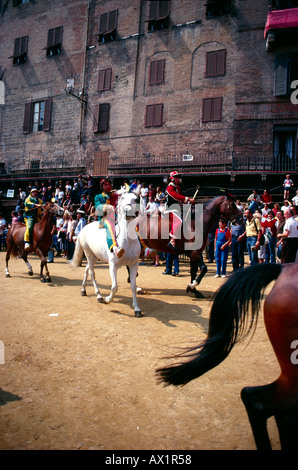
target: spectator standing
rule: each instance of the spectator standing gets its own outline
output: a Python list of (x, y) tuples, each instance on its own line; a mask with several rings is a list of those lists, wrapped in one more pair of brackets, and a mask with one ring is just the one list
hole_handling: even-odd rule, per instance
[(283, 183), (284, 191), (284, 199), (288, 200), (290, 196), (290, 190), (291, 188), (294, 184), (290, 176), (290, 174), (287, 174), (285, 179)]
[(298, 223), (294, 217), (294, 212), (292, 209), (288, 209), (285, 213), (285, 218), (286, 220), (283, 233), (277, 235), (277, 237), (282, 241), (283, 245), (281, 251), (281, 263), (291, 263), (296, 261), (296, 255), (298, 247)]
[(245, 232), (238, 238), (240, 242), (246, 235), (246, 244), (251, 265), (252, 264), (258, 264), (258, 258), (257, 251), (260, 247), (260, 240), (262, 233), (261, 221), (257, 217), (256, 220), (253, 216), (253, 213), (251, 209), (246, 209), (244, 213), (245, 221), (246, 219), (245, 226)]
[(232, 260), (233, 270), (235, 271), (240, 268), (244, 268), (244, 258), (245, 242), (245, 238), (239, 239), (240, 235), (242, 235), (245, 231), (244, 221), (242, 216), (240, 216), (231, 224), (231, 228), (232, 244), (231, 242)]
[(219, 227), (215, 233), (215, 257), (217, 269), (217, 273), (214, 277), (218, 278), (221, 274), (221, 277), (226, 277), (226, 270), (229, 248), (231, 241), (231, 233), (227, 226), (227, 220), (223, 218), (220, 218), (219, 223)]
[(294, 206), (298, 206), (298, 191), (297, 189), (296, 194), (292, 199), (293, 204)]
[(149, 189), (148, 188), (146, 185), (146, 183), (142, 183), (141, 185), (140, 194), (140, 213), (145, 213), (148, 200)]
[(269, 211), (266, 220), (263, 221), (262, 225), (263, 229), (262, 230), (264, 235), (267, 235), (271, 234), (271, 237), (269, 236), (269, 242), (266, 246), (266, 262), (267, 262), (276, 263), (276, 254), (277, 234), (276, 219), (275, 219), (273, 211)]

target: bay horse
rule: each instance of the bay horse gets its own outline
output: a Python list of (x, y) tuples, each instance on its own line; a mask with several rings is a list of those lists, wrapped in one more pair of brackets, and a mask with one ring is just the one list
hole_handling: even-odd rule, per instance
[(298, 291), (297, 287), (298, 271), (298, 263), (284, 264), (266, 264), (253, 265), (236, 271), (231, 276), (216, 293), (210, 315), (208, 337), (195, 348), (189, 348), (178, 357), (193, 357), (187, 362), (157, 369), (158, 379), (168, 385), (172, 384), (176, 386), (183, 385), (207, 372), (218, 365), (228, 356), (235, 344), (255, 331), (264, 290), (272, 281), (276, 281), (271, 291), (266, 298), (263, 306), (265, 327), (281, 369), (280, 376), (273, 382), (267, 385), (242, 388), (241, 397), (246, 409), (256, 444), (257, 450), (271, 450), (271, 445), (266, 425), (268, 417), (274, 416), (278, 427), (281, 446), (282, 450), (298, 450)]
[[(36, 253), (41, 260), (40, 271), (40, 278), (41, 282), (51, 282), (51, 279), (47, 264), (47, 255), (52, 243), (52, 238), (51, 233), (53, 225), (53, 219), (55, 215), (63, 216), (64, 211), (60, 206), (55, 203), (48, 202), (42, 205), (43, 214), (41, 220), (34, 225), (33, 230), (33, 238), (30, 249), (29, 251), (24, 251), (24, 236), (26, 229), (25, 223), (18, 222), (11, 225), (8, 231), (7, 236), (6, 270), (6, 277), (10, 277), (10, 274), (8, 264), (11, 255), (18, 258), (22, 258), (28, 267), (28, 274), (33, 277), (33, 269), (27, 258), (29, 253)], [(46, 278), (43, 274), (43, 268), (46, 272)]]
[[(136, 317), (143, 317), (138, 304), (137, 295), (136, 279), (138, 270), (138, 262), (141, 250), (141, 247), (135, 230), (129, 231), (129, 225), (135, 219), (136, 203), (137, 196), (133, 193), (119, 190), (117, 193), (120, 197), (118, 198), (117, 213), (118, 224), (116, 226), (116, 239), (119, 247), (124, 248), (125, 252), (123, 256), (119, 258), (109, 250), (106, 238), (106, 230), (98, 227), (100, 222), (96, 221), (86, 225), (79, 234), (76, 243), (74, 255), (70, 264), (71, 268), (77, 268), (81, 263), (84, 252), (87, 259), (87, 263), (84, 277), (81, 289), (81, 295), (86, 296), (86, 284), (89, 273), (93, 283), (98, 302), (107, 304), (111, 302), (118, 290), (117, 277), (117, 271), (121, 266), (125, 266), (129, 269), (130, 281), (129, 279), (133, 300), (133, 306)], [(94, 268), (95, 264), (98, 259), (109, 264), (109, 270), (112, 282), (111, 291), (109, 295), (105, 297), (102, 296), (96, 282)]]
[[(229, 220), (237, 217), (240, 213), (235, 203), (232, 195), (227, 192), (225, 194), (213, 198), (203, 205), (203, 221), (201, 228), (203, 232), (201, 235), (202, 244), (198, 249), (188, 250), (184, 247), (187, 241), (183, 233), (180, 240), (176, 240), (177, 247), (180, 253), (184, 254), (190, 258), (191, 283), (188, 284), (186, 291), (194, 293), (196, 297), (201, 298), (202, 294), (195, 289), (200, 283), (207, 272), (207, 267), (204, 262), (202, 253), (208, 241), (208, 235), (221, 216)], [(141, 215), (138, 219), (139, 232), (144, 242), (149, 248), (154, 249), (160, 252), (169, 253), (177, 253), (168, 247), (169, 238), (169, 234), (171, 227), (171, 222), (168, 218), (147, 216)], [(194, 233), (198, 230), (195, 226), (195, 220), (192, 216), (191, 221), (191, 232)], [(197, 277), (198, 267), (201, 271)], [(192, 209), (197, 210), (197, 204)]]

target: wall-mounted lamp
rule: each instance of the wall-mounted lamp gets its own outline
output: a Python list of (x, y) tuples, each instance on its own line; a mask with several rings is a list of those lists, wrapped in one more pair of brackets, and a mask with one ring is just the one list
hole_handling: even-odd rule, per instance
[(234, 183), (235, 181), (235, 176), (236, 175), (232, 174), (231, 173), (230, 178), (231, 183)]
[(86, 111), (87, 103), (87, 97), (85, 97), (84, 91), (82, 91), (78, 94), (80, 95), (76, 95), (74, 91), (74, 79), (73, 77), (69, 77), (66, 81), (66, 94), (69, 95), (73, 96), (79, 100), (84, 108), (85, 112)]

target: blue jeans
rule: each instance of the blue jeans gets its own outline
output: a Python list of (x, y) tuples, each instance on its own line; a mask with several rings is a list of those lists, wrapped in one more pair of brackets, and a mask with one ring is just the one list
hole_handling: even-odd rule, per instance
[(224, 248), (224, 250), (220, 249), (223, 244), (224, 243), (216, 243), (215, 259), (216, 261), (217, 269), (217, 273), (218, 275), (223, 274), (221, 275), (226, 275), (227, 259), (228, 259), (229, 247)]
[(252, 253), (251, 249), (254, 245), (255, 246), (257, 240), (257, 236), (249, 236), (251, 237), (247, 237), (247, 247), (249, 258), (251, 262), (251, 264), (257, 264), (258, 262), (258, 253), (257, 251), (253, 251)]
[(172, 267), (174, 263), (174, 274), (179, 274), (179, 259), (177, 254), (172, 254), (168, 253), (166, 259), (166, 272), (169, 274), (173, 273), (172, 272)]
[(272, 236), (270, 240), (270, 241), (266, 247), (266, 262), (276, 263), (276, 250), (277, 238)]

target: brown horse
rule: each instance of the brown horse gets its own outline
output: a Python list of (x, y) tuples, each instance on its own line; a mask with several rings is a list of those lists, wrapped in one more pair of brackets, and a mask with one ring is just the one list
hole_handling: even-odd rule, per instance
[(254, 387), (245, 387), (240, 394), (246, 408), (258, 450), (271, 450), (271, 445), (266, 425), (268, 417), (274, 416), (278, 427), (282, 450), (298, 450), (298, 291), (297, 287), (298, 271), (298, 263), (284, 264), (257, 264), (247, 268), (236, 271), (216, 293), (210, 315), (208, 338), (203, 343), (192, 349), (188, 349), (180, 357), (194, 357), (188, 362), (158, 369), (157, 373), (160, 379), (168, 385), (184, 385), (190, 381), (204, 374), (219, 364), (228, 356), (235, 344), (248, 335), (256, 323), (264, 289), (274, 280), (276, 281), (271, 291), (264, 302), (264, 320), (268, 336), (272, 345), (281, 369), (281, 373), (278, 379), (272, 383), (267, 385)]
[[(200, 283), (202, 279), (207, 272), (207, 267), (203, 260), (202, 252), (206, 245), (208, 238), (208, 234), (219, 220), (222, 215), (229, 220), (237, 217), (240, 213), (235, 204), (233, 196), (227, 194), (215, 197), (204, 205), (203, 210), (203, 214), (202, 227), (195, 228), (195, 217), (191, 217), (191, 228), (190, 233), (196, 233), (197, 230), (201, 229), (203, 233), (201, 233), (201, 243), (198, 249), (187, 249), (185, 243), (189, 242), (183, 234), (180, 240), (176, 241), (179, 253), (183, 253), (190, 258), (191, 282), (187, 287), (187, 292), (193, 292), (199, 299), (203, 296), (196, 290), (196, 286)], [(151, 248), (161, 252), (170, 253), (175, 253), (172, 249), (168, 247), (169, 238), (169, 234), (171, 227), (171, 222), (169, 218), (140, 216), (138, 220), (139, 232), (146, 245)], [(197, 210), (199, 206), (195, 205), (192, 210)], [(200, 273), (197, 277), (198, 266), (200, 269)]]
[[(27, 258), (28, 253), (33, 252), (39, 256), (41, 260), (40, 278), (41, 282), (51, 282), (50, 274), (47, 265), (47, 260), (46, 258), (52, 242), (51, 232), (53, 225), (53, 219), (55, 215), (63, 215), (63, 209), (59, 206), (57, 204), (48, 202), (42, 206), (44, 212), (41, 220), (34, 225), (33, 232), (33, 238), (30, 250), (28, 251), (24, 251), (24, 236), (26, 229), (26, 225), (23, 223), (18, 223), (12, 224), (8, 231), (7, 236), (6, 270), (6, 277), (10, 277), (8, 266), (8, 263), (11, 255), (23, 259), (29, 269), (28, 273), (31, 277), (33, 273), (32, 267), (28, 261)], [(46, 271), (46, 279), (43, 275), (43, 271), (44, 267)]]

